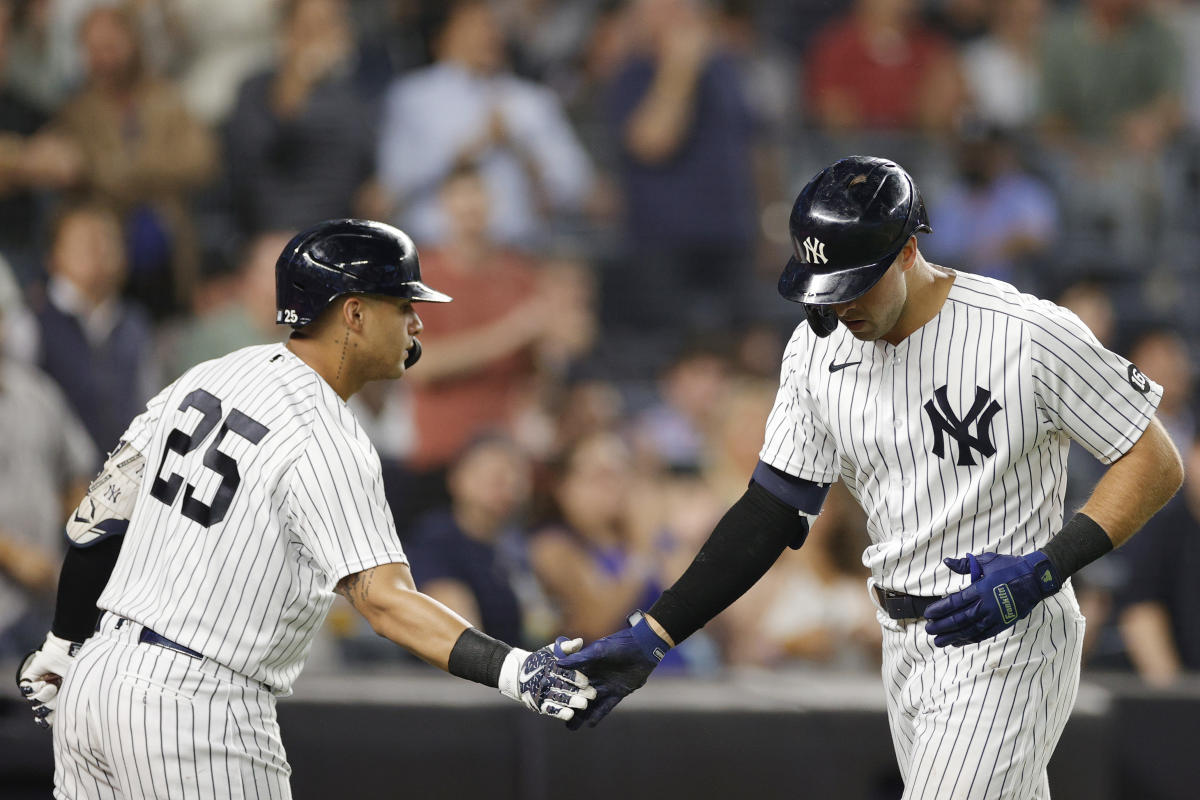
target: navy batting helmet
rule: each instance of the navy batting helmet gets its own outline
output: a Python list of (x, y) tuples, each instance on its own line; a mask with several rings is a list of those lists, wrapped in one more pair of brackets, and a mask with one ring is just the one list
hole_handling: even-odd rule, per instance
[(364, 293), (429, 302), (449, 302), (452, 298), (422, 283), (416, 246), (405, 233), (389, 225), (372, 221), (352, 219), (339, 219), (322, 222), (296, 235), (283, 250), (276, 263), (277, 324), (288, 324), (300, 328), (310, 323), (337, 297), (352, 293)]
[(795, 253), (786, 266), (777, 285), (781, 295), (790, 301), (816, 306), (848, 302), (867, 292), (885, 273), (914, 232), (931, 232), (921, 196), (910, 174), (893, 162), (878, 157), (850, 156), (827, 167), (803, 188), (796, 200), (788, 223)]

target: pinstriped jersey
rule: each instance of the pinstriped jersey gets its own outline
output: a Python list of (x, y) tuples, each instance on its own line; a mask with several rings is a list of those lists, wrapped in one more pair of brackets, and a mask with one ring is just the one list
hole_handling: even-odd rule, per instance
[(406, 561), (384, 495), (378, 454), (344, 402), (316, 372), (281, 344), (245, 348), (194, 367), (155, 397), (127, 429), (124, 439), (146, 457), (145, 475), (114, 572), (98, 602), (99, 607), (133, 620), (240, 673), (268, 685), (276, 694), (288, 694), (332, 601), (334, 587), (342, 577), (380, 564)]
[(784, 354), (779, 392), (768, 420), (761, 461), (818, 484), (842, 479), (866, 513), (871, 544), (862, 557), (876, 581), (886, 588), (929, 597), (960, 590), (968, 580), (944, 567), (942, 558), (986, 551), (1022, 555), (1043, 546), (1062, 525), (1069, 439), (1075, 439), (1106, 464), (1126, 453), (1150, 423), (1163, 390), (1124, 358), (1104, 348), (1072, 312), (992, 279), (958, 271), (943, 307), (933, 319), (895, 346), (882, 341), (860, 342), (842, 325), (826, 339), (816, 337), (805, 322), (797, 328)]

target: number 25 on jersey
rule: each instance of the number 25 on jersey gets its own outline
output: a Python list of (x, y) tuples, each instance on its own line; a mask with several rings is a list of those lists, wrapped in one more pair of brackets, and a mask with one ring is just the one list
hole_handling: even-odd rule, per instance
[[(202, 465), (221, 476), (221, 481), (209, 505), (193, 497), (196, 487), (190, 483), (186, 485), (180, 511), (186, 517), (206, 527), (213, 525), (223, 520), (241, 480), (236, 460), (219, 448), (229, 431), (256, 445), (268, 432), (268, 428), (234, 408), (224, 419), (219, 430), (205, 451)], [(162, 474), (168, 453), (173, 451), (184, 457), (198, 448), (210, 435), (222, 418), (221, 400), (203, 389), (198, 389), (188, 394), (178, 408), (181, 413), (193, 408), (200, 412), (201, 418), (190, 435), (176, 428), (169, 433), (150, 492), (151, 496), (169, 506), (173, 505), (184, 482), (183, 476), (173, 472), (164, 478)]]

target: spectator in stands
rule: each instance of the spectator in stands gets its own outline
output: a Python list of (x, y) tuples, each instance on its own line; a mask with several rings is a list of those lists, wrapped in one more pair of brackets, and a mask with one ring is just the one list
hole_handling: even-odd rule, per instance
[[(241, 232), (252, 236), (263, 232), (304, 228), (314, 220), (352, 216), (377, 218), (386, 214), (386, 208), (372, 201), (376, 115), (370, 103), (359, 92), (353, 78), (354, 38), (346, 0), (293, 0), (284, 5), (280, 54), (276, 65), (248, 79), (239, 90), (236, 105), (227, 123), (228, 179), (236, 222)], [(424, 160), (413, 151), (404, 157), (416, 161)]]
[(632, 6), (634, 42), (631, 53), (609, 86), (607, 104), (613, 138), (620, 150), (620, 178), (624, 196), (627, 251), (604, 288), (607, 325), (635, 341), (618, 343), (631, 367), (653, 375), (679, 343), (671, 340), (689, 330), (725, 331), (748, 310), (758, 226), (753, 154), (759, 127), (737, 62), (717, 36), (712, 15), (702, 5), (688, 0), (639, 0)]
[(923, 3), (924, 17), (931, 28), (943, 34), (956, 43), (960, 44), (973, 42), (986, 33), (989, 13), (996, 4), (993, 0), (935, 0)]
[(937, 222), (936, 233), (929, 239), (930, 256), (941, 263), (956, 263), (972, 271), (1015, 284), (1024, 291), (1034, 291), (1042, 257), (1050, 251), (1056, 233), (1058, 210), (1056, 199), (1048, 187), (1020, 166), (1014, 141), (1006, 131), (987, 125), (971, 125), (964, 128), (958, 144), (958, 174), (954, 183), (937, 196), (930, 198), (930, 217)]
[(3, 0), (0, 4), (0, 221), (0, 252), (15, 269), (19, 282), (25, 286), (34, 280), (40, 267), (36, 254), (36, 244), (40, 223), (38, 190), (59, 188), (72, 179), (79, 169), (79, 155), (76, 149), (52, 134), (34, 135), (48, 119), (44, 112), (10, 80), (11, 36), (15, 0)]
[(515, 588), (520, 561), (514, 557), (524, 548), (523, 533), (514, 527), (515, 516), (525, 507), (530, 497), (531, 480), (530, 465), (525, 455), (507, 438), (485, 435), (470, 442), (451, 467), (447, 479), (451, 502), (449, 507), (430, 512), (418, 522), (405, 545), (419, 589), (463, 615), (468, 621), (490, 635), (511, 642), (523, 642), (522, 610)]
[(240, 254), (236, 273), (212, 278), (198, 292), (192, 315), (182, 322), (177, 329), (163, 336), (165, 343), (164, 367), (168, 377), (174, 378), (198, 363), (250, 345), (267, 343), (285, 338), (287, 329), (275, 324), (275, 262), (292, 236), (291, 232), (264, 233), (252, 239)]
[[(40, 365), (57, 383), (89, 434), (97, 453), (113, 450), (130, 420), (139, 413), (159, 382), (152, 358), (152, 330), (143, 310), (121, 299), (121, 290), (128, 271), (118, 215), (107, 205), (91, 202), (71, 205), (62, 210), (54, 226), (48, 264), (50, 278), (43, 305), (36, 310), (40, 331)], [(88, 466), (98, 469), (99, 461)]]
[(413, 514), (444, 496), (443, 474), (450, 460), (479, 431), (494, 429), (509, 430), (519, 401), (536, 374), (540, 348), (562, 336), (573, 336), (579, 318), (589, 318), (591, 310), (574, 305), (570, 294), (547, 291), (535, 264), (522, 254), (508, 250), (491, 238), (489, 221), (496, 206), (482, 172), (469, 164), (458, 166), (444, 182), (440, 195), (449, 233), (442, 247), (421, 248), (423, 273), (435, 277), (456, 302), (421, 311), (427, 332), (421, 336), (428, 360), (413, 375), (412, 384), (418, 440), (410, 461), (416, 481), (401, 517)]
[(964, 70), (973, 114), (986, 123), (1012, 130), (1028, 129), (1035, 123), (1039, 107), (1039, 92), (1041, 43), (1045, 13), (1045, 0), (1007, 0), (990, 4), (990, 26), (986, 36), (967, 44), (963, 56)]
[(865, 521), (860, 510), (839, 483), (837, 491), (831, 491), (821, 515), (800, 551), (785, 551), (761, 592), (753, 590), (743, 598), (749, 608), (739, 608), (737, 604), (727, 611), (746, 617), (753, 608), (753, 616), (737, 626), (726, 650), (737, 662), (779, 667), (810, 663), (861, 669), (877, 663), (881, 632), (864, 583), (867, 575), (859, 559), (865, 539)]
[(856, 0), (852, 12), (825, 28), (814, 43), (807, 61), (807, 87), (813, 122), (829, 131), (865, 129), (949, 131), (964, 98), (964, 84), (957, 56), (947, 40), (919, 25), (914, 0)]
[(592, 376), (586, 376), (570, 381), (563, 389), (561, 399), (554, 407), (554, 426), (552, 442), (541, 457), (548, 462), (561, 462), (579, 442), (595, 434), (613, 429), (624, 422), (625, 401), (620, 388), (614, 380), (607, 380)]
[(33, 363), (37, 357), (38, 341), (38, 328), (36, 318), (27, 305), (21, 289), (8, 262), (0, 255), (0, 349), (6, 357), (22, 363)]
[[(704, 432), (702, 478), (716, 499), (722, 513), (745, 492), (748, 474), (752, 474), (758, 462), (768, 415), (779, 387), (777, 367), (772, 377), (740, 376), (725, 380), (721, 396), (710, 410)], [(695, 553), (711, 531), (711, 525), (686, 553)]]
[(5, 313), (0, 307), (0, 433), (4, 443), (0, 450), (0, 658), (21, 656), (49, 624), (53, 601), (52, 597), (64, 549), (62, 526), (65, 515), (79, 502), (98, 463), (97, 453), (90, 439), (54, 382), (39, 370), (11, 359), (5, 352), (3, 338)]
[(294, 2), (281, 3), (277, 0), (172, 0), (164, 11), (170, 16), (169, 31), (175, 35), (172, 42), (180, 88), (189, 110), (208, 125), (219, 125), (233, 108), (239, 88), (245, 79), (270, 63), (273, 53), (273, 36), (281, 9), (288, 13), (295, 13), (289, 8)]
[(1162, 11), (1164, 23), (1178, 36), (1183, 63), (1182, 100), (1186, 122), (1193, 132), (1200, 131), (1200, 4), (1195, 0), (1166, 0), (1158, 5)]
[(77, 189), (112, 203), (122, 216), (128, 243), (131, 295), (142, 300), (157, 317), (185, 308), (197, 274), (195, 238), (189, 214), (189, 193), (209, 180), (216, 168), (216, 143), (209, 131), (188, 112), (175, 85), (154, 76), (146, 67), (136, 14), (130, 5), (96, 7), (84, 17), (79, 35), (87, 66), (87, 84), (61, 110), (53, 124), (83, 152), (83, 167), (77, 179)]
[(551, 495), (556, 511), (551, 521), (535, 530), (530, 541), (530, 562), (542, 586), (561, 613), (560, 629), (576, 631), (587, 641), (622, 623), (629, 609), (643, 607), (661, 587), (663, 560), (659, 502), (649, 482), (635, 476), (632, 452), (614, 432), (604, 431), (584, 437), (567, 453)]
[(83, 78), (78, 45), (77, 31), (81, 17), (96, 4), (95, 0), (80, 2), (63, 2), (59, 0), (14, 0), (13, 7), (11, 52), (7, 67), (13, 84), (45, 113), (50, 114), (64, 102)]
[(696, 473), (704, 467), (706, 435), (722, 409), (720, 404), (726, 390), (729, 367), (728, 359), (714, 347), (704, 342), (696, 342), (683, 350), (662, 372), (657, 383), (658, 397), (654, 403), (640, 413), (633, 424), (633, 441), (639, 464), (650, 470), (666, 469)]
[(1200, 585), (1194, 577), (1200, 568), (1200, 439), (1196, 439), (1185, 451), (1188, 467), (1183, 491), (1173, 498), (1122, 551), (1128, 564), (1128, 580), (1118, 594), (1118, 624), (1128, 655), (1139, 675), (1153, 686), (1171, 686), (1185, 671), (1200, 672)]
[(1140, 269), (1153, 249), (1159, 224), (1163, 185), (1161, 155), (1181, 124), (1181, 63), (1178, 43), (1172, 31), (1160, 22), (1147, 0), (1088, 0), (1061, 13), (1047, 28), (1042, 55), (1043, 134), (1055, 157), (1051, 162), (1071, 235), (1082, 239), (1074, 246), (1119, 259), (1128, 270)]
[(591, 163), (567, 121), (561, 105), (550, 90), (515, 76), (506, 67), (502, 34), (493, 11), (485, 0), (456, 0), (450, 3), (436, 41), (437, 61), (429, 67), (399, 77), (386, 94), (378, 151), (380, 179), (396, 208), (397, 223), (421, 245), (443, 243), (449, 235), (449, 224), (439, 200), (439, 188), (457, 165), (477, 162), (494, 202), (489, 228), (493, 240), (506, 245), (532, 245), (547, 233), (557, 216), (581, 210), (592, 185)]

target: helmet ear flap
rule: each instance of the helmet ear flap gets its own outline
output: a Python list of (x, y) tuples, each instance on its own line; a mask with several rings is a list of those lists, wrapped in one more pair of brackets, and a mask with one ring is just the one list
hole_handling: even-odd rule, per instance
[(803, 304), (806, 316), (811, 328), (816, 336), (823, 338), (827, 337), (837, 328), (838, 319), (836, 314), (830, 306)]

